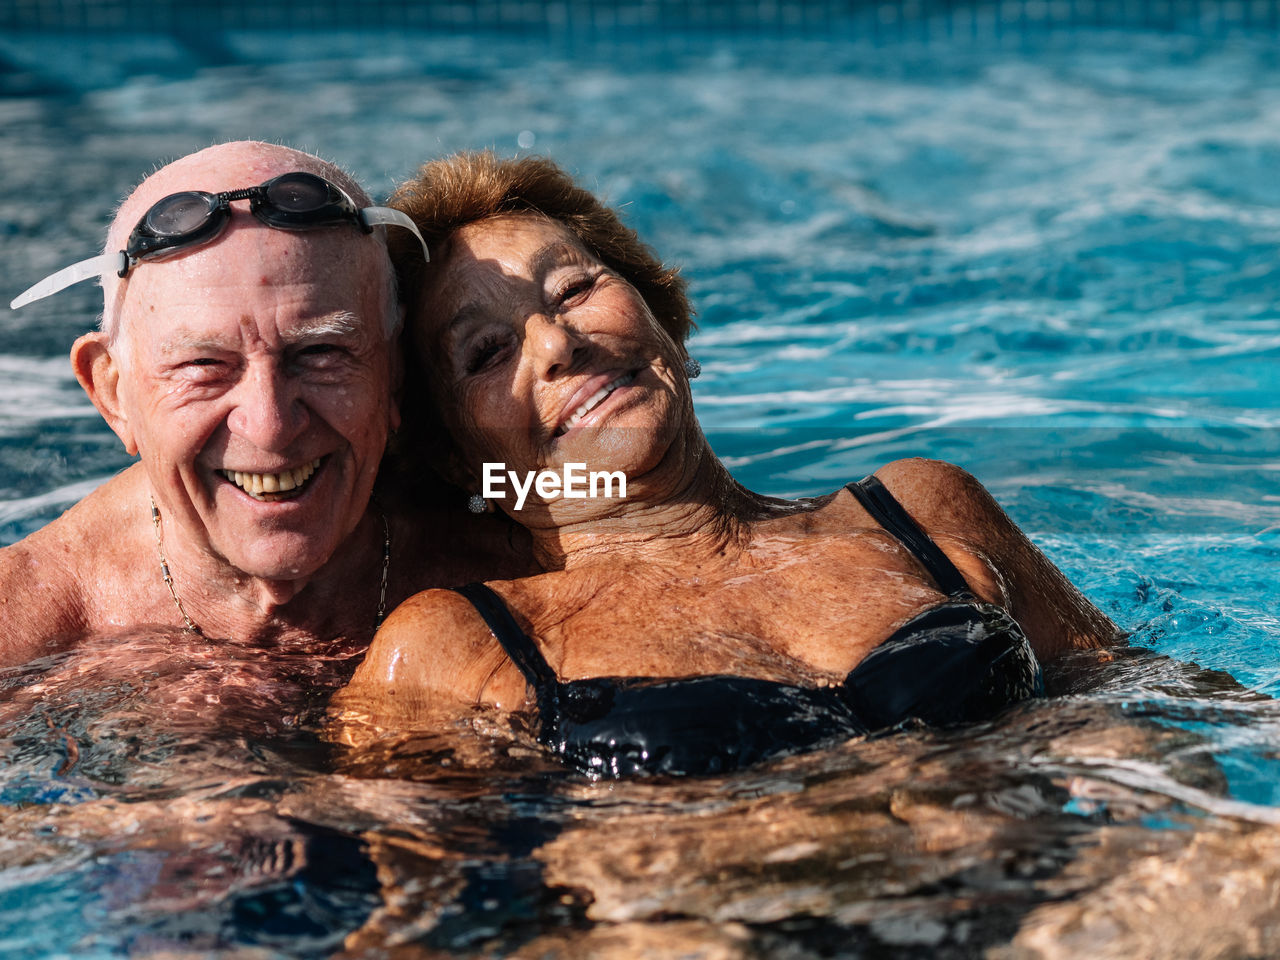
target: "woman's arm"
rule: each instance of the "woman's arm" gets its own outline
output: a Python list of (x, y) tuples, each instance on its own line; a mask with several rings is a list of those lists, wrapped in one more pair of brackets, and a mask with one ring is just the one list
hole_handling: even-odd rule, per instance
[(878, 477), (956, 565), (980, 597), (1005, 606), (1022, 627), (1038, 657), (1045, 661), (1069, 650), (1098, 648), (1119, 642), (1124, 635), (1109, 618), (1089, 602), (1056, 566), (1033, 544), (978, 481), (964, 469), (941, 461), (914, 459), (893, 462), (876, 472)]

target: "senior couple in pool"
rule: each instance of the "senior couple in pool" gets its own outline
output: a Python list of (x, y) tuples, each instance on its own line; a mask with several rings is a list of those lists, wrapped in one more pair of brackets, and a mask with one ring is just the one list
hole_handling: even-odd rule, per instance
[[(1041, 689), (1040, 662), (1069, 650), (1110, 645), (1119, 633), (1029, 541), (974, 478), (946, 462), (903, 460), (825, 496), (790, 502), (745, 490), (714, 455), (695, 418), (689, 382), (699, 371), (683, 345), (692, 323), (684, 283), (600, 202), (547, 160), (465, 154), (430, 163), (378, 208), (349, 176), (318, 158), (276, 145), (245, 142), (218, 145), (170, 163), (146, 179), (119, 208), (102, 256), (60, 272), (15, 302), (41, 297), (79, 279), (101, 276), (105, 302), (101, 328), (74, 343), (71, 364), (90, 399), (137, 462), (44, 528), (0, 552), (0, 654), (13, 665), (73, 647), (80, 638), (156, 623), (199, 633), (208, 641), (290, 649), (352, 642), (368, 649), (339, 702), (386, 728), (442, 722), (480, 706), (536, 716), (541, 741), (586, 774), (707, 773), (917, 718), (941, 724), (985, 718)], [(591, 496), (592, 473), (618, 482)]]

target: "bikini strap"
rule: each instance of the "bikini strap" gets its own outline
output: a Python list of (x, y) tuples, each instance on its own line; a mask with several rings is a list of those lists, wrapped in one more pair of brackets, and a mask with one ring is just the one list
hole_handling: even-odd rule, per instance
[(928, 534), (921, 528), (900, 503), (875, 476), (871, 475), (858, 482), (850, 483), (846, 487), (879, 524), (902, 543), (919, 561), (944, 593), (954, 599), (972, 599), (973, 594), (962, 574)]
[(483, 619), (508, 656), (538, 693), (540, 700), (544, 692), (554, 691), (558, 681), (555, 673), (533, 641), (518, 624), (501, 597), (484, 583), (473, 582), (454, 589), (470, 602)]

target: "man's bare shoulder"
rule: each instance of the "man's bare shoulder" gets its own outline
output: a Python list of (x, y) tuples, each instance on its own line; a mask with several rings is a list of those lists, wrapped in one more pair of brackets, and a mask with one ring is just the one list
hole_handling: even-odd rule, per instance
[(83, 601), (73, 571), (64, 560), (57, 538), (50, 536), (42, 529), (16, 544), (0, 549), (0, 665), (16, 665), (62, 648), (84, 633), (86, 625)]
[(128, 514), (135, 512), (143, 474), (136, 465), (108, 481), (49, 524), (0, 552), (0, 664), (22, 663), (67, 645), (90, 630), (109, 625), (100, 614), (104, 598), (118, 593), (125, 580), (132, 580), (138, 559), (138, 522)]

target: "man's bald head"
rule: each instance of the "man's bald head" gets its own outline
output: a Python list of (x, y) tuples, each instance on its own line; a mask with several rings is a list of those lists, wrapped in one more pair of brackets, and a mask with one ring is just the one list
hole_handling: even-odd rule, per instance
[[(151, 207), (162, 198), (184, 191), (220, 192), (256, 186), (282, 174), (301, 171), (316, 174), (338, 186), (361, 208), (372, 203), (363, 189), (343, 170), (313, 155), (279, 145), (253, 141), (240, 141), (215, 145), (176, 160), (147, 177), (120, 206), (108, 232), (105, 252), (111, 254), (124, 249), (134, 228)], [(248, 213), (246, 202), (234, 205), (231, 220), (223, 234), (209, 244), (180, 250), (170, 258), (140, 262), (125, 279), (110, 271), (103, 275), (104, 308), (101, 327), (113, 344), (125, 333), (129, 286), (139, 270), (167, 270), (184, 258), (219, 256), (218, 247), (226, 242), (225, 256), (239, 258), (228, 264), (228, 276), (246, 267), (245, 257), (296, 257), (309, 244), (324, 248), (343, 243), (345, 262), (349, 264), (352, 282), (376, 284), (383, 332), (389, 337), (397, 331), (400, 317), (395, 294), (394, 276), (382, 242), (363, 236), (355, 227), (330, 227), (296, 232), (295, 243), (247, 245), (234, 239), (234, 233), (248, 229), (277, 232), (259, 222)], [(268, 282), (266, 274), (258, 282)]]

